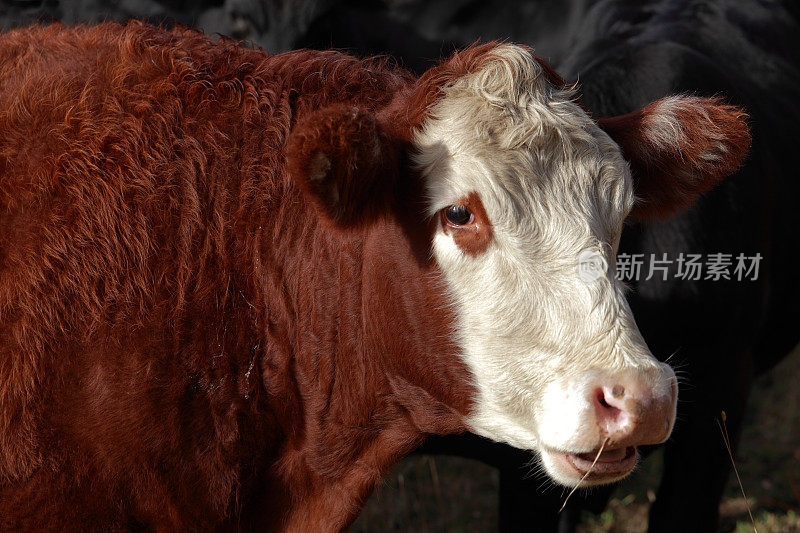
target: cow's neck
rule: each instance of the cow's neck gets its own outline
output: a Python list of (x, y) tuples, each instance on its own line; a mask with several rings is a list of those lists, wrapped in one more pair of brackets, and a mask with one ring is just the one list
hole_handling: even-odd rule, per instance
[[(278, 514), (290, 510), (283, 524), (291, 529), (339, 528), (349, 524), (376, 483), (396, 461), (419, 445), (425, 435), (464, 431), (462, 415), (467, 410), (472, 390), (458, 390), (452, 384), (467, 383), (466, 371), (451, 343), (452, 316), (446, 312), (441, 280), (434, 267), (419, 260), (425, 254), (412, 252), (413, 237), (395, 221), (383, 221), (367, 228), (343, 232), (314, 219), (311, 208), (308, 216), (292, 218), (313, 220), (301, 228), (283, 219), (293, 213), (276, 212), (271, 265), (265, 272), (267, 315), (262, 322), (268, 325), (263, 367), (265, 387), (275, 408), (276, 430), (285, 436), (272, 469), (275, 474), (265, 498)], [(282, 493), (288, 500), (274, 497)]]

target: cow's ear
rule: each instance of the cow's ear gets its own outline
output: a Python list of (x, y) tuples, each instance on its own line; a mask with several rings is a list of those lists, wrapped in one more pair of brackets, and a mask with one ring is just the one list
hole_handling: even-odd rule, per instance
[(287, 163), (289, 172), (310, 199), (318, 205), (330, 220), (339, 225), (348, 226), (370, 221), (386, 208), (393, 195), (398, 171), (398, 147), (384, 131), (374, 114), (354, 106), (336, 104), (310, 113), (301, 118), (292, 130), (287, 147)]
[(620, 146), (631, 167), (638, 200), (631, 214), (631, 218), (642, 219), (665, 217), (691, 205), (699, 195), (709, 190), (725, 177), (737, 170), (746, 156), (750, 143), (750, 135), (745, 112), (740, 108), (722, 103), (718, 98), (705, 98), (689, 96), (670, 96), (652, 103), (640, 110), (621, 116), (601, 119), (597, 122)]

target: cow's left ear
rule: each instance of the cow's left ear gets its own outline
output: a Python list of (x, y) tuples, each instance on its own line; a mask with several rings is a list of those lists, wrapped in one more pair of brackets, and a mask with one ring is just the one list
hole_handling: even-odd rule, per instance
[(392, 197), (398, 172), (398, 147), (383, 130), (374, 114), (354, 106), (338, 104), (309, 113), (301, 118), (291, 132), (287, 149), (287, 163), (289, 172), (310, 199), (318, 205), (332, 221), (339, 225), (349, 226), (369, 221), (386, 208)]
[(650, 104), (640, 110), (622, 116), (599, 119), (598, 123), (620, 146), (631, 167), (638, 201), (631, 214), (631, 218), (642, 219), (665, 217), (691, 205), (699, 195), (709, 190), (725, 177), (737, 170), (746, 156), (750, 143), (750, 134), (744, 111), (740, 108), (722, 103), (718, 98), (705, 98), (689, 96), (670, 96)]

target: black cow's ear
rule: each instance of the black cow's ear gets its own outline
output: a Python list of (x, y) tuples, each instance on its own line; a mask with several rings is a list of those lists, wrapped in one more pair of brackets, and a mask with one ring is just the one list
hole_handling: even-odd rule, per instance
[(654, 102), (639, 110), (625, 115), (597, 120), (599, 124), (620, 146), (631, 167), (638, 201), (631, 214), (631, 218), (642, 219), (665, 217), (691, 205), (699, 195), (709, 190), (724, 178), (737, 170), (746, 156), (750, 143), (750, 134), (744, 111), (740, 108), (722, 103), (718, 98), (705, 98), (689, 96), (670, 96)]
[(289, 172), (310, 199), (337, 225), (350, 226), (371, 221), (387, 207), (393, 196), (399, 168), (398, 146), (383, 130), (374, 114), (354, 106), (336, 104), (310, 113), (301, 118), (291, 132), (287, 149), (287, 164)]

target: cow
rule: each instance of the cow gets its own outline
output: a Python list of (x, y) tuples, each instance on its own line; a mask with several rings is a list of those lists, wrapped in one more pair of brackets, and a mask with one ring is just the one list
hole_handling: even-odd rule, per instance
[[(623, 232), (619, 251), (629, 257), (670, 258), (668, 276), (648, 276), (648, 264), (631, 284), (629, 301), (640, 328), (656, 357), (670, 360), (684, 372), (675, 431), (665, 446), (662, 480), (650, 511), (650, 531), (713, 531), (717, 528), (719, 504), (732, 464), (717, 424), (724, 410), (734, 452), (752, 382), (788, 354), (800, 342), (798, 298), (794, 273), (800, 258), (797, 246), (800, 224), (792, 200), (798, 195), (794, 153), (800, 101), (800, 13), (795, 2), (739, 0), (649, 0), (635, 3), (625, 0), (531, 0), (512, 4), (493, 0), (466, 3), (410, 1), (400, 6), (362, 9), (359, 27), (342, 25), (346, 11), (336, 6), (296, 41), (300, 45), (320, 45), (391, 54), (412, 68), (425, 68), (426, 58), (437, 57), (439, 49), (483, 39), (507, 38), (532, 45), (568, 79), (579, 81), (582, 104), (595, 116), (625, 114), (653, 100), (678, 92), (705, 95), (725, 94), (730, 101), (748, 110), (753, 127), (753, 151), (743, 167), (689, 209), (661, 221), (632, 219)], [(557, 513), (565, 499), (562, 490), (552, 490), (531, 472), (532, 455), (468, 435), (430, 439), (422, 450), (428, 453), (451, 453), (479, 459), (500, 469), (500, 531), (518, 531), (535, 520), (541, 531), (570, 530), (581, 513), (581, 493), (575, 493), (560, 518)], [(676, 260), (683, 254), (762, 256), (757, 280), (729, 280), (679, 279)], [(597, 488), (583, 503), (600, 512), (611, 491)], [(391, 37), (401, 31), (408, 36), (401, 44)]]
[(637, 446), (663, 442), (674, 426), (677, 386), (674, 371), (649, 353), (614, 272), (614, 259), (625, 220), (662, 216), (685, 208), (743, 163), (750, 135), (743, 110), (715, 98), (673, 95), (623, 115), (595, 120), (553, 69), (521, 45), (490, 43), (469, 47), (417, 77), (383, 59), (359, 59), (339, 52), (302, 50), (274, 55), (184, 29), (167, 30), (134, 22), (71, 27), (54, 25), (15, 29), (0, 39), (0, 529), (237, 529), (321, 531), (345, 529), (385, 471), (429, 436), (470, 432), (541, 455), (546, 474), (563, 486), (607, 484), (627, 475), (637, 462)]

